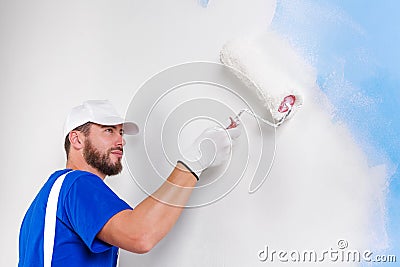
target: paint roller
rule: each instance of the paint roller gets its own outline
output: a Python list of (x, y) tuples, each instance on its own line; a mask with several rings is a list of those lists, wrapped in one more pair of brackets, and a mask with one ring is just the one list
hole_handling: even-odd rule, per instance
[(273, 121), (267, 120), (248, 109), (241, 109), (236, 116), (230, 119), (231, 122), (227, 129), (233, 128), (239, 125), (240, 121), (239, 119), (242, 114), (246, 113), (254, 117), (265, 124), (276, 128), (283, 124), (287, 120), (292, 117), (295, 112), (303, 103), (303, 99), (300, 93), (292, 89), (291, 90), (279, 88), (267, 88), (258, 85), (259, 78), (261, 74), (251, 69), (250, 64), (264, 59), (261, 51), (256, 46), (243, 42), (238, 42), (232, 41), (225, 44), (220, 52), (220, 59), (221, 63), (230, 68), (230, 69), (240, 81), (244, 83), (249, 90), (255, 91), (261, 102), (271, 113)]

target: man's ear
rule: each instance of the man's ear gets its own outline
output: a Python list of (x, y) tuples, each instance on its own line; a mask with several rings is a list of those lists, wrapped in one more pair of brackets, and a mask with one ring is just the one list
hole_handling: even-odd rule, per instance
[(71, 131), (69, 134), (69, 140), (71, 144), (71, 148), (72, 146), (75, 150), (79, 150), (83, 148), (84, 146), (84, 138), (85, 138), (82, 132), (76, 131)]

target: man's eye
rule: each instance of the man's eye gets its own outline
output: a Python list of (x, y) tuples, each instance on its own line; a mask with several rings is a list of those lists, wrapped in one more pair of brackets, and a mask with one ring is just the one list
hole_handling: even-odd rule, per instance
[(106, 132), (113, 133), (113, 129), (112, 128), (108, 128), (107, 127)]

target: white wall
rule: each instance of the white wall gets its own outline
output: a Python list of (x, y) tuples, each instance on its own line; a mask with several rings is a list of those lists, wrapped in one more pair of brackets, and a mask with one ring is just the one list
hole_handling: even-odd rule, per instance
[[(275, 1), (254, 0), (250, 2), (235, 0), (211, 1), (207, 9), (201, 7), (196, 0), (182, 1), (44, 1), (9, 0), (0, 2), (0, 27), (1, 45), (0, 56), (1, 120), (2, 128), (0, 142), (2, 150), (1, 163), (3, 177), (1, 181), (2, 245), (3, 256), (0, 260), (0, 266), (14, 266), (17, 260), (19, 226), (25, 211), (48, 175), (64, 165), (62, 125), (69, 108), (87, 99), (111, 99), (121, 112), (125, 112), (134, 93), (148, 77), (169, 66), (194, 60), (218, 61), (219, 52), (223, 44), (231, 38), (240, 38), (254, 32), (266, 31), (274, 13)], [(268, 245), (276, 249), (325, 249), (336, 245), (338, 239), (345, 238), (353, 248), (365, 248), (377, 240), (372, 235), (385, 233), (380, 220), (370, 220), (374, 216), (382, 219), (382, 209), (372, 202), (382, 201), (382, 194), (375, 188), (384, 189), (385, 167), (369, 168), (366, 157), (355, 144), (345, 127), (331, 122), (329, 112), (320, 106), (318, 89), (313, 86), (306, 93), (308, 103), (291, 123), (277, 133), (277, 156), (269, 179), (256, 194), (248, 195), (247, 189), (251, 174), (247, 174), (237, 188), (224, 199), (206, 207), (186, 210), (169, 236), (147, 255), (122, 254), (120, 266), (255, 266), (265, 264), (257, 260), (257, 252)], [(109, 178), (109, 185), (133, 206), (144, 197), (126, 170), (119, 177)]]

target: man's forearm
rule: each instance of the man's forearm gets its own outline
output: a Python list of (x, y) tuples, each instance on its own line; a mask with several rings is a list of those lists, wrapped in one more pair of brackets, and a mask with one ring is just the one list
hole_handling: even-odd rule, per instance
[(192, 192), (197, 180), (190, 171), (187, 170), (184, 165), (178, 163), (165, 183), (150, 196), (148, 197), (136, 207), (133, 211), (134, 212), (140, 213), (140, 215), (146, 223), (147, 231), (151, 233), (154, 245), (160, 241), (171, 229), (178, 219)]
[(144, 253), (151, 249), (169, 232), (178, 219), (184, 207), (188, 200), (197, 181), (196, 177), (181, 164), (179, 162), (166, 181), (150, 196), (145, 199), (132, 210), (122, 211), (110, 219), (100, 232), (98, 236), (102, 240), (111, 244), (133, 252)]

